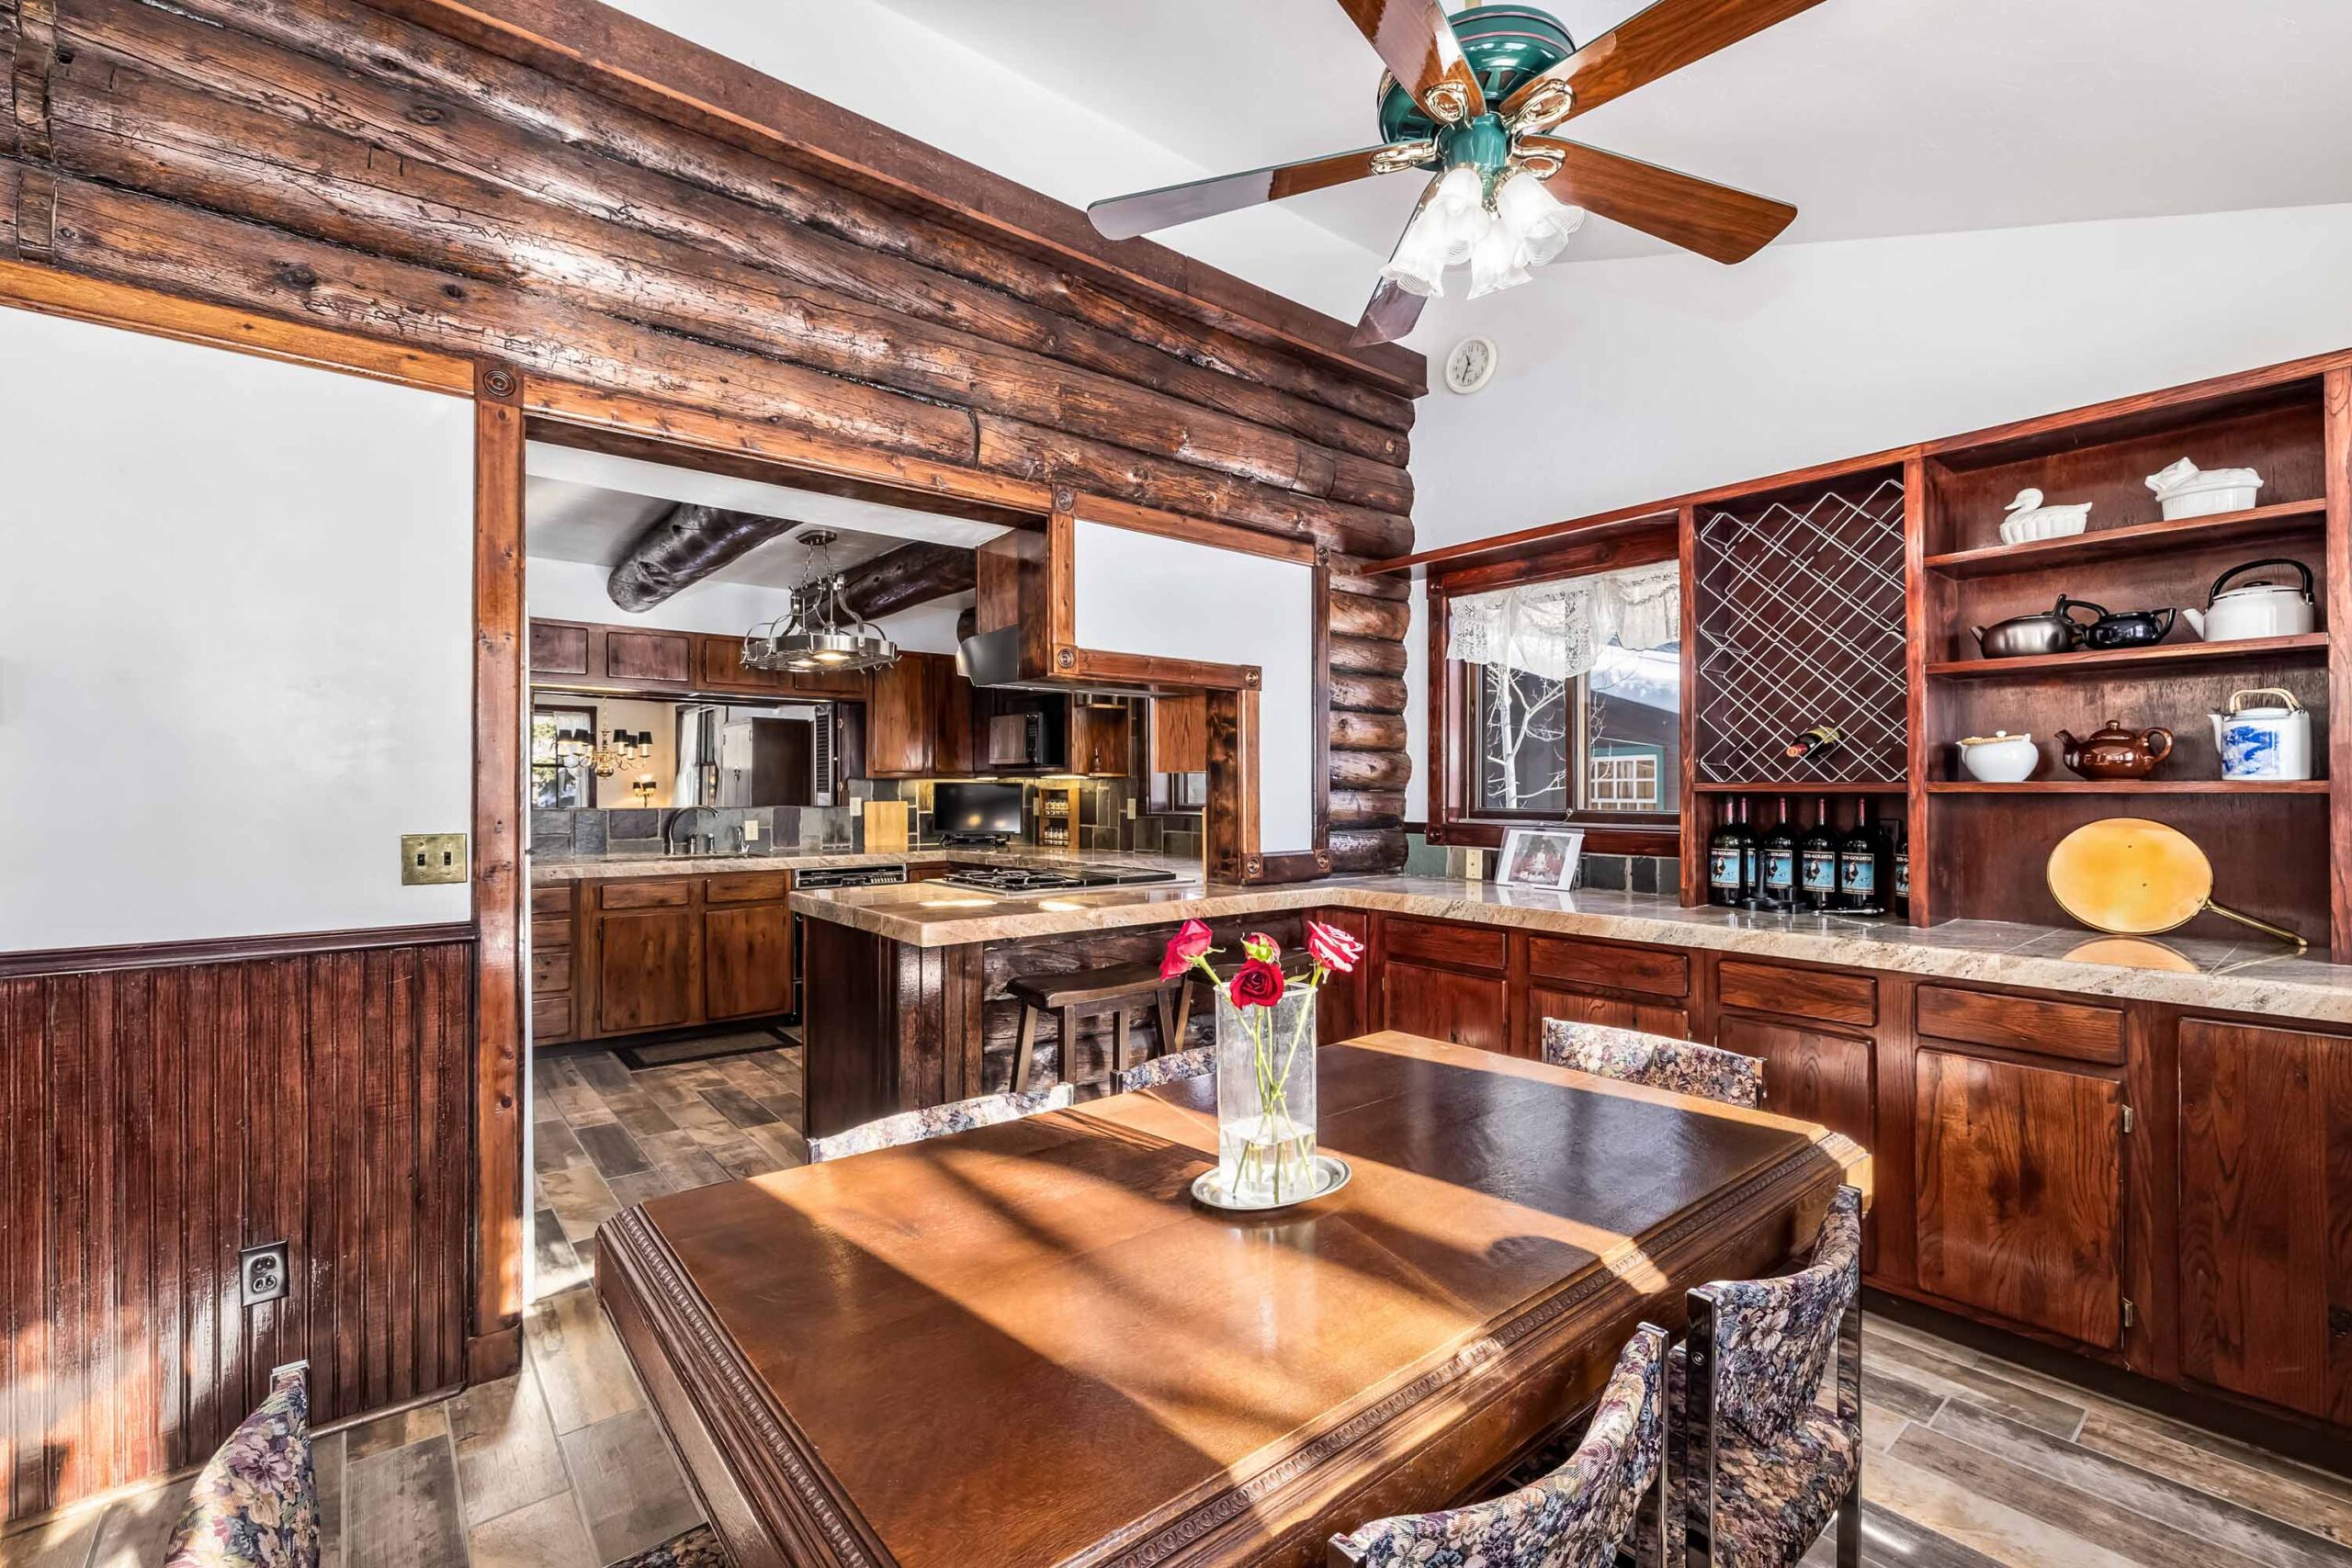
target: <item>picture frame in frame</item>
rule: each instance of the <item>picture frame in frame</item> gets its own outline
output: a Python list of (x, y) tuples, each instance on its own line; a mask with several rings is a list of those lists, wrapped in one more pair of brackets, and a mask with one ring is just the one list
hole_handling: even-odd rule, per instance
[(1585, 835), (1581, 829), (1563, 828), (1508, 829), (1498, 862), (1497, 885), (1567, 891), (1573, 886)]

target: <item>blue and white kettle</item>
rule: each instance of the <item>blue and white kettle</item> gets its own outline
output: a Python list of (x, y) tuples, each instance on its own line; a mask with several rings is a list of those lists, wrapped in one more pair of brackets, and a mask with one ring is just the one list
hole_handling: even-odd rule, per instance
[(2289, 691), (2278, 688), (2239, 690), (2231, 694), (2228, 712), (2210, 713), (2217, 750), (2221, 752), (2223, 779), (2290, 781), (2312, 779), (2310, 715)]

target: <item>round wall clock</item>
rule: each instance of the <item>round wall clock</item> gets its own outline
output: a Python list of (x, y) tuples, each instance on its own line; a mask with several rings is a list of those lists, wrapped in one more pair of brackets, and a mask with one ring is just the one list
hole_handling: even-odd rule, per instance
[(1448, 355), (1444, 367), (1445, 383), (1454, 393), (1466, 395), (1479, 390), (1490, 380), (1496, 368), (1497, 350), (1492, 339), (1475, 335), (1464, 338), (1455, 344)]

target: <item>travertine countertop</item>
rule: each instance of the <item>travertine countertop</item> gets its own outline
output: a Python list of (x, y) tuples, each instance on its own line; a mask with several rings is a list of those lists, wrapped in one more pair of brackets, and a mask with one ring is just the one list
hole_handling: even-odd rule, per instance
[(1683, 908), (1668, 895), (1590, 891), (1567, 894), (1430, 878), (1348, 877), (1262, 889), (1223, 885), (1112, 888), (1011, 898), (931, 884), (795, 894), (795, 910), (913, 945), (945, 946), (1321, 907), (1341, 907), (1912, 974), (2342, 1023), (2352, 1022), (2352, 968), (2285, 954), (2279, 944), (2169, 939), (2130, 942), (2085, 931), (1992, 921), (1959, 921), (1923, 930), (1882, 920), (1765, 916), (1711, 908)]
[(909, 866), (1019, 865), (1055, 869), (1117, 867), (1169, 871), (1196, 890), (1204, 874), (1198, 860), (1134, 852), (1091, 852), (1019, 846), (1000, 849), (929, 847), (892, 852), (784, 852), (700, 856), (626, 854), (572, 859), (534, 859), (530, 869), (533, 886), (605, 878), (901, 864)]

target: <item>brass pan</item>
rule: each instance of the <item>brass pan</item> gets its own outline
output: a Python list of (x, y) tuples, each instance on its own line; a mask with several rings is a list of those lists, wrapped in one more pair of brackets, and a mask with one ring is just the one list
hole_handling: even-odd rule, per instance
[(2068, 915), (2092, 930), (2120, 935), (2143, 936), (2174, 931), (2208, 911), (2303, 948), (2308, 944), (2296, 933), (2212, 903), (2213, 868), (2202, 849), (2185, 834), (2165, 824), (2133, 817), (2091, 821), (2065, 836), (2049, 855), (2046, 874), (2052, 894)]

